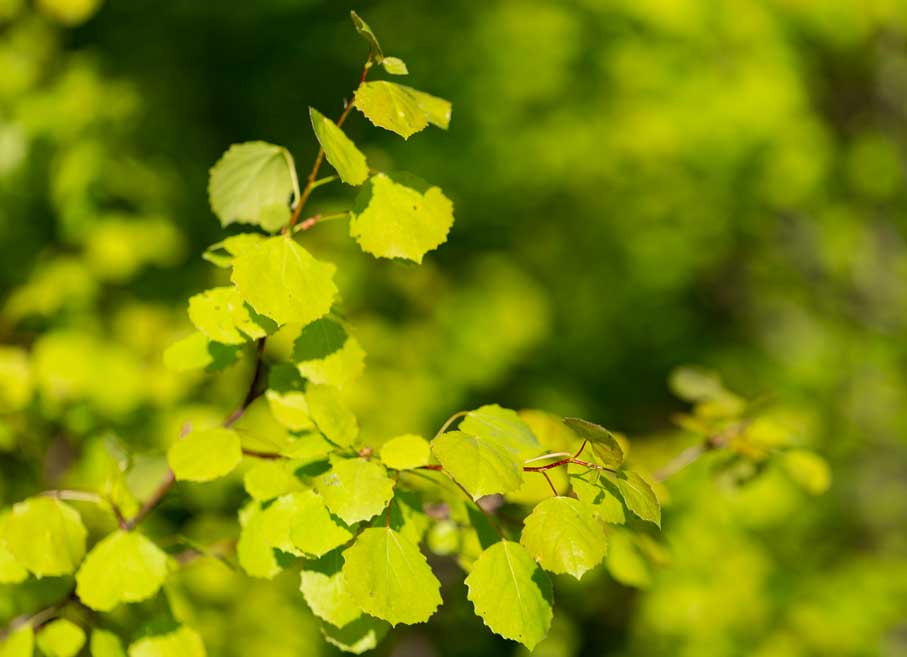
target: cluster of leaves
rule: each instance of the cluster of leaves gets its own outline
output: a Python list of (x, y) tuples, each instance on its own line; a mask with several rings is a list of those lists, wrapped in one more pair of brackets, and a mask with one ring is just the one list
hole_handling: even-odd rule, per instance
[[(449, 102), (392, 81), (365, 81), (370, 69), (380, 65), (389, 75), (407, 75), (406, 63), (384, 54), (371, 28), (353, 13), (355, 28), (369, 43), (370, 54), (354, 98), (335, 123), (310, 107), (311, 124), (321, 150), (302, 188), (292, 155), (282, 147), (258, 141), (235, 145), (211, 168), (209, 191), (211, 206), (223, 225), (247, 223), (256, 230), (233, 235), (207, 249), (205, 260), (230, 271), (230, 285), (205, 290), (189, 299), (188, 316), (197, 330), (165, 351), (164, 360), (170, 369), (215, 371), (244, 357), (253, 362), (254, 376), (242, 405), (219, 426), (189, 427), (167, 450), (168, 473), (143, 505), (124, 492), (119, 473), (97, 501), (114, 515), (119, 528), (88, 547), (88, 532), (79, 512), (58, 494), (30, 497), (0, 515), (0, 583), (75, 574), (74, 600), (99, 613), (153, 598), (179, 563), (137, 527), (176, 482), (208, 482), (230, 475), (244, 459), (251, 462), (242, 479), (250, 500), (238, 511), (237, 563), (249, 576), (267, 579), (301, 563), (300, 590), (330, 643), (356, 654), (375, 647), (391, 626), (425, 622), (441, 604), (441, 586), (422, 550), (454, 557), (467, 573), (468, 600), (491, 631), (533, 649), (547, 634), (553, 618), (552, 573), (580, 577), (607, 558), (613, 576), (629, 583), (640, 552), (658, 553), (653, 529), (662, 523), (656, 479), (627, 464), (628, 441), (591, 422), (533, 411), (519, 413), (493, 404), (454, 414), (431, 439), (409, 434), (390, 438), (378, 448), (360, 441), (358, 421), (343, 397), (345, 389), (363, 371), (365, 352), (339, 311), (334, 265), (319, 260), (297, 241), (304, 232), (327, 219), (349, 219), (351, 235), (368, 254), (417, 262), (444, 242), (453, 221), (452, 203), (440, 190), (408, 174), (375, 171), (341, 128), (353, 107), (375, 125), (407, 138), (430, 125), (447, 128), (451, 110)], [(62, 617), (43, 624), (32, 618), (12, 629), (0, 648), (2, 657), (32, 655), (34, 643), (48, 657), (73, 657), (88, 641), (93, 657), (199, 656), (206, 652), (198, 634), (187, 625), (132, 640), (125, 652), (121, 638), (104, 627), (103, 617), (88, 639), (80, 626)], [(674, 379), (681, 396), (697, 403), (684, 425), (702, 434), (706, 448), (732, 447), (729, 471), (743, 458), (756, 466), (771, 454), (771, 441), (744, 417), (745, 404), (709, 375), (685, 370)], [(301, 217), (311, 192), (337, 180), (362, 189), (349, 212)], [(3, 412), (24, 407), (33, 393), (23, 352), (0, 352), (0, 370), (15, 375), (0, 399)], [(531, 508), (516, 528), (505, 526), (490, 510), (502, 502)], [(823, 487), (805, 453), (787, 450), (791, 473)], [(45, 357), (77, 351), (93, 356), (73, 338)], [(316, 177), (324, 158), (337, 176)]]

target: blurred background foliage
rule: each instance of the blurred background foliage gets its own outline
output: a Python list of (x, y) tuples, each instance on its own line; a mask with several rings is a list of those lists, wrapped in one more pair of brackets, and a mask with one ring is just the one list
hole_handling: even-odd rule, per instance
[[(161, 362), (162, 349), (189, 330), (186, 297), (225, 278), (198, 255), (223, 235), (206, 202), (207, 169), (230, 143), (258, 138), (285, 145), (304, 169), (315, 153), (306, 107), (336, 116), (353, 87), (366, 50), (349, 25), (353, 7), (376, 29), (389, 53), (407, 60), (414, 85), (455, 103), (449, 134), (426, 130), (405, 144), (354, 116), (347, 131), (379, 168), (415, 170), (454, 199), (457, 220), (448, 242), (420, 268), (371, 259), (348, 238), (343, 221), (319, 226), (304, 238), (317, 257), (337, 262), (344, 310), (368, 356), (366, 373), (352, 393), (365, 436), (376, 443), (406, 431), (430, 435), (451, 411), (491, 401), (590, 417), (633, 438), (633, 459), (654, 469), (699, 438), (671, 423), (683, 406), (668, 391), (668, 374), (678, 365), (695, 362), (722, 372), (730, 388), (760, 401), (773, 422), (828, 458), (834, 479), (826, 495), (810, 497), (771, 465), (760, 477), (716, 475), (715, 459), (705, 458), (671, 478), (665, 490), (665, 542), (634, 546), (613, 535), (610, 568), (597, 568), (579, 583), (558, 579), (556, 623), (537, 655), (724, 656), (904, 655), (907, 649), (907, 4), (899, 0), (769, 0), (379, 1), (354, 3), (277, 0), (220, 4), (177, 0), (0, 0), (0, 450), (0, 503), (5, 506), (45, 488), (95, 484), (129, 461), (122, 499), (144, 499), (166, 466), (162, 455), (184, 422), (214, 423), (237, 404), (249, 376), (247, 360), (217, 376), (170, 373)], [(212, 656), (291, 656), (329, 654), (290, 574), (259, 583), (206, 557), (171, 576), (165, 597), (116, 612), (125, 632), (151, 623), (162, 604), (200, 630)], [(448, 558), (432, 557), (444, 583), (445, 606), (429, 624), (395, 631), (378, 651), (398, 655), (499, 655), (521, 651), (484, 630), (466, 601), (462, 576)], [(152, 536), (182, 535), (209, 545), (236, 535), (242, 483), (236, 476), (219, 485), (182, 486), (146, 524)], [(0, 586), (0, 620), (39, 609), (72, 584), (51, 578), (16, 587)], [(315, 197), (313, 209), (329, 211), (350, 200), (336, 188)], [(82, 511), (100, 532), (109, 519)]]

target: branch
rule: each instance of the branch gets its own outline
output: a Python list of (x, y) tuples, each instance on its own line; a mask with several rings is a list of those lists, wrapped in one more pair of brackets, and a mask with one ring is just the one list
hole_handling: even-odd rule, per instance
[[(314, 163), (307, 178), (306, 184), (295, 204), (287, 228), (289, 232), (293, 231), (299, 219), (301, 212), (312, 192), (318, 185), (319, 181), (316, 179), (325, 156), (324, 150), (320, 146)], [(338, 127), (342, 126), (353, 106), (353, 102), (345, 103), (345, 108), (336, 123)], [(364, 67), (357, 88), (365, 82), (372, 60), (368, 60)]]

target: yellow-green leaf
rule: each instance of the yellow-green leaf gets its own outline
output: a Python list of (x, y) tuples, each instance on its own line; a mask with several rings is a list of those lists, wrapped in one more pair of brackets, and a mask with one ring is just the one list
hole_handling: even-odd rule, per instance
[(354, 603), (347, 589), (342, 571), (343, 561), (340, 550), (335, 550), (314, 561), (307, 561), (301, 573), (300, 589), (309, 607), (316, 616), (338, 628), (344, 627), (362, 615), (360, 608)]
[(386, 57), (382, 59), (381, 64), (387, 73), (394, 75), (408, 75), (408, 69), (405, 63), (402, 59), (395, 57)]
[(622, 448), (612, 433), (600, 425), (578, 418), (564, 418), (564, 423), (581, 439), (588, 442), (591, 446), (593, 451), (600, 460), (600, 464), (608, 468), (616, 469), (623, 463), (624, 455)]
[(73, 573), (85, 554), (86, 530), (77, 511), (61, 501), (45, 497), (35, 497), (15, 504), (6, 520), (5, 535), (7, 548), (18, 563), (38, 577), (62, 575)]
[(523, 482), (522, 464), (511, 452), (495, 444), (487, 442), (481, 438), (458, 431), (449, 431), (432, 440), (431, 447), (435, 456), (449, 474), (466, 489), (474, 499), (490, 494), (507, 492), (519, 489)]
[(317, 139), (322, 148), (329, 163), (334, 167), (342, 181), (350, 185), (359, 186), (368, 176), (368, 166), (365, 157), (347, 136), (342, 129), (311, 106), (309, 109), (310, 119)]
[(441, 603), (440, 586), (420, 549), (401, 534), (389, 528), (371, 528), (363, 531), (357, 538), (353, 545), (343, 552), (344, 565), (342, 569), (348, 592), (356, 604), (366, 613), (395, 625), (399, 623), (412, 624), (426, 621)]
[(393, 495), (394, 483), (387, 475), (385, 468), (379, 464), (359, 458), (337, 460), (332, 465), (331, 470), (319, 476), (315, 482), (316, 489), (322, 497), (330, 510), (348, 524), (370, 519), (384, 510)]
[(46, 624), (36, 635), (36, 643), (41, 652), (48, 657), (73, 657), (80, 651), (86, 640), (86, 636), (83, 629), (67, 619), (61, 618)]
[(418, 468), (429, 463), (431, 448), (429, 442), (417, 435), (407, 434), (389, 440), (381, 447), (380, 454), (381, 459), (386, 467), (401, 470)]
[(290, 538), (295, 547), (305, 555), (313, 557), (320, 557), (350, 540), (353, 535), (348, 526), (341, 520), (330, 513), (322, 498), (312, 490), (296, 493), (297, 507), (291, 520), (290, 531)]
[(601, 522), (590, 507), (578, 500), (568, 497), (558, 496), (548, 498), (537, 505), (525, 520), (520, 542), (545, 570), (555, 573), (569, 573), (577, 579), (600, 562), (607, 552), (607, 542)]
[(116, 635), (111, 632), (98, 629), (92, 631), (90, 639), (90, 647), (91, 657), (127, 657), (121, 641)]
[(130, 645), (128, 651), (128, 657), (207, 657), (203, 642), (197, 632), (186, 626), (183, 626), (173, 632), (145, 637)]
[(481, 553), (465, 581), (468, 588), (468, 598), (473, 604), (476, 612), (493, 632), (509, 639), (520, 642), (531, 651), (546, 635), (551, 624), (553, 599), (550, 580), (522, 545), (504, 540), (492, 545)]
[(348, 333), (346, 328), (338, 321), (331, 317), (324, 317), (304, 326), (293, 344), (291, 358), (301, 375), (313, 383), (342, 387), (355, 380), (362, 374), (364, 367), (365, 353), (356, 338)]
[(359, 430), (358, 423), (355, 416), (343, 401), (337, 389), (330, 386), (309, 384), (306, 389), (306, 398), (310, 416), (324, 436), (336, 444), (342, 446), (350, 446), (358, 436)]
[(235, 258), (231, 279), (238, 287), (243, 298), (259, 313), (281, 324), (296, 322), (307, 324), (329, 313), (337, 290), (333, 282), (335, 267), (331, 264), (318, 261), (287, 235), (270, 238), (243, 252)]
[(76, 575), (76, 592), (82, 602), (90, 608), (100, 611), (109, 611), (121, 603), (137, 602), (153, 596), (163, 584), (168, 572), (167, 555), (150, 540), (138, 533), (118, 530), (103, 539), (91, 550)]
[(453, 204), (439, 188), (407, 174), (389, 174), (380, 173), (371, 177), (357, 198), (351, 212), (350, 235), (355, 238), (363, 250), (378, 257), (407, 259), (420, 263), (426, 253), (436, 248), (445, 241), (453, 221)]
[(405, 139), (427, 127), (429, 123), (427, 114), (414, 95), (404, 86), (386, 81), (375, 81), (361, 84), (355, 93), (354, 104), (374, 125), (396, 133)]
[(291, 155), (285, 148), (260, 141), (233, 144), (211, 169), (208, 190), (211, 207), (224, 227), (236, 221), (258, 225), (270, 231), (276, 230), (289, 219), (289, 200), (294, 191), (294, 166)]
[(0, 639), (0, 657), (33, 657), (34, 651), (34, 632), (30, 624), (25, 624), (12, 632), (3, 639)]
[(629, 471), (624, 471), (618, 474), (617, 484), (627, 508), (640, 518), (654, 523), (660, 527), (661, 517), (660, 504), (650, 484), (637, 473)]
[(242, 451), (240, 438), (236, 431), (226, 428), (215, 428), (192, 432), (177, 441), (168, 449), (167, 460), (177, 480), (182, 480), (202, 482), (218, 478), (230, 473), (241, 461)]
[(200, 332), (213, 341), (225, 344), (241, 344), (249, 340), (263, 337), (277, 328), (270, 319), (254, 314), (245, 302), (236, 286), (224, 286), (211, 289), (190, 297), (188, 310), (189, 318)]

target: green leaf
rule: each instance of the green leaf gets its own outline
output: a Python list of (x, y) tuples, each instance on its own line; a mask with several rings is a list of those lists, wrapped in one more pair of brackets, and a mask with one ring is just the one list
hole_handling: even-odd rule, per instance
[(197, 632), (186, 626), (183, 626), (171, 633), (149, 636), (141, 639), (130, 645), (128, 651), (128, 657), (207, 657), (203, 642)]
[(362, 184), (368, 176), (368, 166), (365, 157), (339, 126), (312, 107), (309, 107), (310, 119), (317, 139), (323, 150), (328, 161), (335, 169), (343, 182), (355, 186)]
[(371, 177), (357, 198), (351, 211), (350, 233), (357, 241), (363, 250), (377, 257), (408, 259), (420, 263), (427, 252), (436, 248), (445, 241), (453, 221), (453, 205), (438, 187), (432, 186), (417, 178), (404, 174), (389, 174), (380, 173)]
[(98, 629), (92, 631), (90, 639), (90, 651), (92, 657), (126, 657), (125, 651), (119, 638), (111, 632)]
[(296, 190), (294, 163), (290, 154), (285, 148), (260, 141), (233, 144), (211, 169), (208, 188), (209, 198), (212, 209), (224, 227), (236, 221), (258, 225), (270, 231), (277, 230), (289, 220), (289, 199)]
[(355, 92), (354, 106), (365, 115), (367, 119), (375, 125), (400, 135), (405, 139), (427, 127), (429, 123), (427, 113), (407, 87), (384, 80), (362, 83)]
[(305, 326), (294, 342), (291, 358), (301, 375), (313, 383), (342, 387), (358, 378), (364, 370), (365, 353), (356, 338), (348, 334), (346, 328), (338, 321), (330, 317), (323, 317)]
[(294, 475), (294, 469), (299, 465), (295, 462), (282, 459), (278, 460), (262, 460), (255, 463), (245, 472), (243, 481), (245, 490), (254, 500), (268, 500), (292, 492), (303, 490), (303, 483)]
[(625, 531), (613, 531), (609, 537), (609, 548), (607, 562), (608, 569), (615, 580), (625, 585), (640, 588), (645, 588), (652, 582), (648, 564), (639, 552), (634, 544), (632, 533)]
[(315, 479), (315, 487), (330, 510), (348, 524), (370, 519), (384, 510), (393, 495), (394, 483), (387, 475), (384, 467), (379, 464), (359, 458), (337, 460), (333, 463), (331, 470)]
[(591, 506), (602, 521), (614, 524), (624, 524), (625, 520), (624, 506), (621, 500), (620, 493), (616, 486), (603, 476), (601, 471), (583, 466), (571, 464), (568, 467), (568, 477), (573, 490), (580, 501)]
[(355, 416), (342, 400), (337, 389), (330, 386), (309, 384), (306, 389), (306, 397), (310, 416), (324, 436), (336, 444), (344, 447), (349, 446), (354, 442), (358, 435), (359, 431), (358, 423)]
[(73, 657), (80, 651), (86, 640), (85, 631), (80, 627), (67, 619), (61, 618), (46, 624), (37, 634), (36, 641), (38, 648), (48, 657)]
[(473, 411), (469, 411), (458, 427), (460, 431), (480, 438), (488, 443), (504, 449), (517, 456), (521, 460), (533, 455), (539, 451), (541, 447), (536, 437), (515, 411), (503, 408), (495, 404), (483, 406)]
[(298, 371), (291, 363), (276, 363), (271, 367), (268, 377), (268, 388), (265, 394), (271, 412), (276, 420), (293, 431), (315, 430), (315, 425), (309, 414), (309, 408), (304, 393), (305, 383)]
[(227, 475), (238, 465), (242, 458), (242, 449), (239, 435), (232, 429), (219, 427), (200, 431), (194, 431), (173, 443), (168, 451), (167, 460), (177, 480), (202, 482), (212, 480)]
[(172, 344), (164, 351), (163, 360), (166, 367), (174, 372), (180, 372), (203, 368), (210, 372), (220, 370), (236, 361), (240, 348), (236, 345), (226, 345), (208, 340), (203, 334), (195, 332)]
[(210, 289), (202, 293), (192, 296), (189, 300), (189, 318), (200, 332), (213, 341), (225, 344), (241, 344), (253, 339), (264, 337), (277, 328), (272, 321), (255, 313), (245, 302), (235, 286), (224, 286)]
[(428, 464), (430, 459), (431, 449), (429, 442), (420, 436), (407, 434), (389, 440), (381, 447), (380, 458), (386, 467), (400, 470), (415, 469)]
[(329, 312), (337, 290), (333, 282), (335, 267), (331, 264), (319, 262), (288, 236), (284, 235), (270, 238), (243, 252), (235, 259), (231, 279), (238, 287), (243, 298), (258, 312), (281, 324), (292, 322), (309, 323), (323, 316)]
[(496, 543), (482, 552), (465, 581), (468, 588), (468, 598), (473, 604), (476, 612), (493, 632), (506, 638), (520, 642), (531, 651), (546, 635), (551, 624), (553, 599), (550, 581), (525, 549), (517, 543), (505, 540)]
[(34, 651), (34, 632), (30, 624), (26, 624), (13, 631), (4, 639), (0, 641), (0, 657), (33, 657)]
[(723, 397), (729, 394), (723, 385), (718, 373), (698, 367), (684, 366), (673, 370), (669, 377), (669, 384), (674, 394), (686, 401), (697, 402), (712, 400)]
[(600, 521), (590, 507), (578, 500), (567, 497), (559, 496), (547, 499), (537, 505), (525, 520), (520, 542), (545, 570), (555, 573), (568, 573), (579, 579), (603, 559), (607, 551), (607, 541)]
[(322, 623), (321, 627), (322, 633), (326, 641), (343, 651), (358, 654), (374, 649), (387, 633), (390, 627), (386, 622), (362, 614), (360, 617), (343, 627), (338, 628), (328, 623)]
[(387, 526), (400, 533), (415, 545), (419, 545), (430, 523), (428, 516), (424, 513), (420, 497), (417, 493), (401, 489), (397, 489), (393, 498), (389, 504), (389, 512), (383, 517), (379, 515), (374, 518), (372, 522), (373, 527)]
[(5, 529), (7, 520), (9, 516), (9, 511), (4, 511), (0, 513), (0, 584), (18, 583), (25, 580), (28, 576), (28, 571), (21, 565), (16, 560), (14, 556), (6, 546), (5, 541)]
[(660, 527), (661, 517), (661, 511), (660, 504), (650, 484), (637, 473), (629, 471), (625, 471), (618, 474), (617, 484), (627, 508), (640, 518), (654, 523)]
[(449, 431), (434, 439), (430, 445), (435, 456), (449, 474), (466, 489), (475, 500), (485, 495), (508, 492), (520, 488), (523, 482), (523, 475), (521, 461), (517, 460), (512, 453), (495, 444), (487, 442), (482, 438), (459, 431)]
[(290, 537), (295, 547), (307, 556), (319, 557), (342, 545), (351, 539), (353, 535), (348, 526), (338, 518), (330, 513), (322, 498), (313, 491), (304, 491), (296, 494), (297, 508), (291, 521), (290, 532)]
[(395, 57), (385, 57), (380, 62), (387, 73), (394, 75), (408, 75), (408, 69), (405, 63), (402, 59)]
[(826, 492), (831, 484), (831, 473), (828, 463), (822, 458), (816, 454), (807, 450), (795, 449), (784, 452), (782, 459), (782, 463), (785, 470), (800, 486), (812, 495), (820, 495)]
[(448, 129), (452, 111), (452, 105), (449, 101), (409, 87), (401, 85), (403, 89), (410, 93), (424, 112), (429, 123), (445, 130)]
[(290, 536), (294, 518), (304, 504), (304, 495), (308, 492), (302, 491), (283, 495), (267, 505), (256, 502), (249, 504), (240, 511), (241, 532), (237, 546), (237, 554), (240, 565), (251, 576), (270, 579), (279, 573), (281, 569), (275, 554), (275, 549), (284, 552), (300, 556)]
[(33, 380), (26, 351), (18, 347), (0, 346), (0, 413), (7, 413), (21, 409), (28, 403), (32, 396), (33, 388)]
[(340, 550), (334, 550), (316, 561), (307, 561), (301, 573), (300, 589), (309, 607), (316, 616), (338, 628), (342, 628), (361, 616), (362, 612), (353, 602), (347, 589), (342, 571), (343, 559)]
[(366, 613), (395, 625), (399, 623), (412, 624), (427, 621), (441, 603), (440, 586), (420, 549), (401, 534), (389, 528), (369, 528), (362, 532), (351, 547), (343, 552), (344, 563), (342, 571), (350, 594), (355, 603)]
[(316, 432), (299, 435), (291, 433), (287, 427), (276, 420), (270, 410), (267, 400), (263, 397), (253, 401), (240, 418), (232, 427), (240, 436), (242, 447), (246, 449), (310, 462), (325, 458), (335, 447)]
[(616, 469), (623, 463), (624, 457), (623, 449), (611, 432), (599, 425), (579, 418), (564, 418), (564, 422), (581, 440), (588, 441), (602, 465), (608, 468)]
[[(260, 243), (265, 238), (261, 234), (255, 233), (242, 233), (228, 237), (208, 247), (208, 249), (202, 254), (202, 258), (219, 267), (225, 268), (232, 267), (233, 257), (245, 250)], [(223, 250), (226, 254), (218, 253)]]
[(355, 11), (351, 11), (351, 16), (357, 33), (364, 38), (369, 45), (370, 53), (370, 59), (377, 63), (381, 63), (384, 57), (382, 50), (376, 36), (369, 26)]
[(7, 548), (17, 563), (38, 577), (62, 575), (73, 573), (85, 554), (86, 530), (77, 511), (61, 501), (45, 497), (34, 497), (14, 505), (6, 519), (5, 536)]
[(90, 608), (100, 611), (109, 611), (121, 603), (130, 603), (144, 600), (154, 595), (162, 585), (168, 573), (167, 555), (150, 540), (138, 533), (119, 530), (102, 539), (88, 554), (76, 576), (76, 592), (82, 602)]

